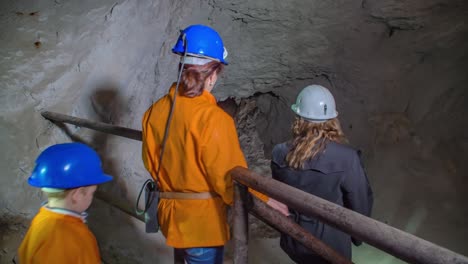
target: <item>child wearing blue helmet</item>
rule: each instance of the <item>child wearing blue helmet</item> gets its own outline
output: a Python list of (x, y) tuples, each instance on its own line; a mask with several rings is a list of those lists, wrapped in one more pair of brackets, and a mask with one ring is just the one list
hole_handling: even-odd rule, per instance
[(18, 253), (20, 263), (101, 263), (98, 246), (95, 238), (85, 223), (86, 214), (85, 212), (91, 203), (98, 184), (109, 182), (113, 178), (103, 173), (100, 159), (96, 152), (86, 145), (79, 143), (67, 143), (50, 146), (37, 157), (35, 169), (27, 181), (31, 186), (40, 188), (48, 196), (48, 201), (34, 218), (28, 231), (20, 246)]

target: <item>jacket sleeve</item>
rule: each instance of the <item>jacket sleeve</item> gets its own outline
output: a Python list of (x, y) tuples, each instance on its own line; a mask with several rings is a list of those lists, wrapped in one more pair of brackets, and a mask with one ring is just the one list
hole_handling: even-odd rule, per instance
[[(342, 185), (344, 204), (345, 207), (359, 213), (369, 217), (371, 214), (373, 203), (373, 193), (369, 182), (366, 174), (361, 163), (358, 153), (354, 152), (352, 160), (350, 172), (346, 174)], [(357, 246), (363, 243), (354, 238), (352, 238), (353, 243)]]
[(233, 185), (231, 175), (227, 172), (236, 166), (241, 166), (245, 167), (245, 161), (239, 150), (239, 145), (233, 121), (218, 115), (212, 115), (203, 133), (203, 143), (201, 155), (203, 166), (206, 172), (207, 180), (218, 195), (220, 195), (224, 202), (229, 205), (232, 204), (233, 198)]
[(153, 107), (152, 105), (151, 108), (146, 111), (143, 117), (142, 124), (142, 159), (145, 167), (152, 176), (155, 177), (154, 173), (156, 169), (155, 166), (158, 161), (155, 161), (155, 157), (151, 154), (151, 151), (154, 151), (156, 147), (153, 134), (151, 129), (149, 126), (149, 120), (151, 111)]
[(271, 161), (270, 165), (272, 176), (273, 179), (284, 183), (284, 176), (282, 172), (283, 172), (284, 167), (286, 167), (284, 163), (285, 156), (284, 149), (282, 150), (280, 145), (277, 145), (273, 147)]
[(273, 179), (284, 183), (283, 180), (283, 178), (281, 174), (281, 168), (273, 161), (271, 161), (270, 168), (271, 166), (272, 176)]
[(287, 154), (289, 150), (286, 146), (282, 144), (279, 144), (273, 147), (270, 166), (273, 179), (281, 182), (285, 184), (289, 185), (288, 180), (290, 176), (290, 168), (287, 164), (286, 159)]
[[(223, 114), (212, 115), (203, 134), (203, 143), (201, 157), (208, 181), (218, 195), (220, 195), (226, 204), (231, 205), (233, 201), (233, 181), (229, 171), (237, 166), (247, 167), (247, 165), (239, 143), (234, 121), (223, 112)], [(264, 195), (254, 192), (262, 200), (266, 200)]]

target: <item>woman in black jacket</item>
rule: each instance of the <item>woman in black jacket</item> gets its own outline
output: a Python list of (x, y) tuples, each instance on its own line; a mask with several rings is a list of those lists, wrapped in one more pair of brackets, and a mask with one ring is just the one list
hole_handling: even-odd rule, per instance
[[(291, 107), (297, 116), (292, 127), (293, 140), (274, 146), (271, 165), (273, 178), (294, 187), (367, 216), (370, 216), (373, 200), (373, 195), (366, 175), (361, 163), (358, 151), (346, 145), (347, 141), (338, 121), (334, 98), (327, 88), (317, 85), (313, 85), (305, 87), (298, 96), (296, 103)], [(356, 245), (362, 244), (340, 230), (327, 225), (314, 218), (306, 216), (290, 208), (290, 216), (299, 224), (345, 257), (351, 260), (351, 241)], [(287, 235), (282, 233), (280, 244), (283, 250), (297, 263), (328, 263)]]

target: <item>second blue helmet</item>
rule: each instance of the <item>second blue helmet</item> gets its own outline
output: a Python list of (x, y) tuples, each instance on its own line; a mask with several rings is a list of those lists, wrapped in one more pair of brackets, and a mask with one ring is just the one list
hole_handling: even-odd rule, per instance
[(44, 150), (37, 159), (35, 168), (27, 182), (32, 186), (42, 188), (68, 189), (100, 184), (112, 180), (112, 177), (103, 173), (101, 166), (101, 161), (97, 153), (87, 145), (79, 143), (66, 143), (51, 146)]
[(225, 59), (227, 56), (227, 52), (225, 48), (222, 40), (218, 33), (213, 29), (207, 26), (203, 25), (191, 25), (182, 31), (175, 45), (172, 50), (175, 54), (183, 55), (185, 51), (189, 56), (213, 59), (227, 65), (228, 64)]

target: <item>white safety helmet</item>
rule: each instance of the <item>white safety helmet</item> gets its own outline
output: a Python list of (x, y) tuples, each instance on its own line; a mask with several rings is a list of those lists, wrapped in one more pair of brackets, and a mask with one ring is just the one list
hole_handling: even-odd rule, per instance
[(302, 90), (299, 94), (297, 98), (296, 103), (291, 106), (291, 108), (296, 114), (305, 119), (312, 122), (321, 123), (338, 116), (336, 109), (335, 101), (333, 96), (328, 89), (322, 86), (318, 85), (309, 85)]

